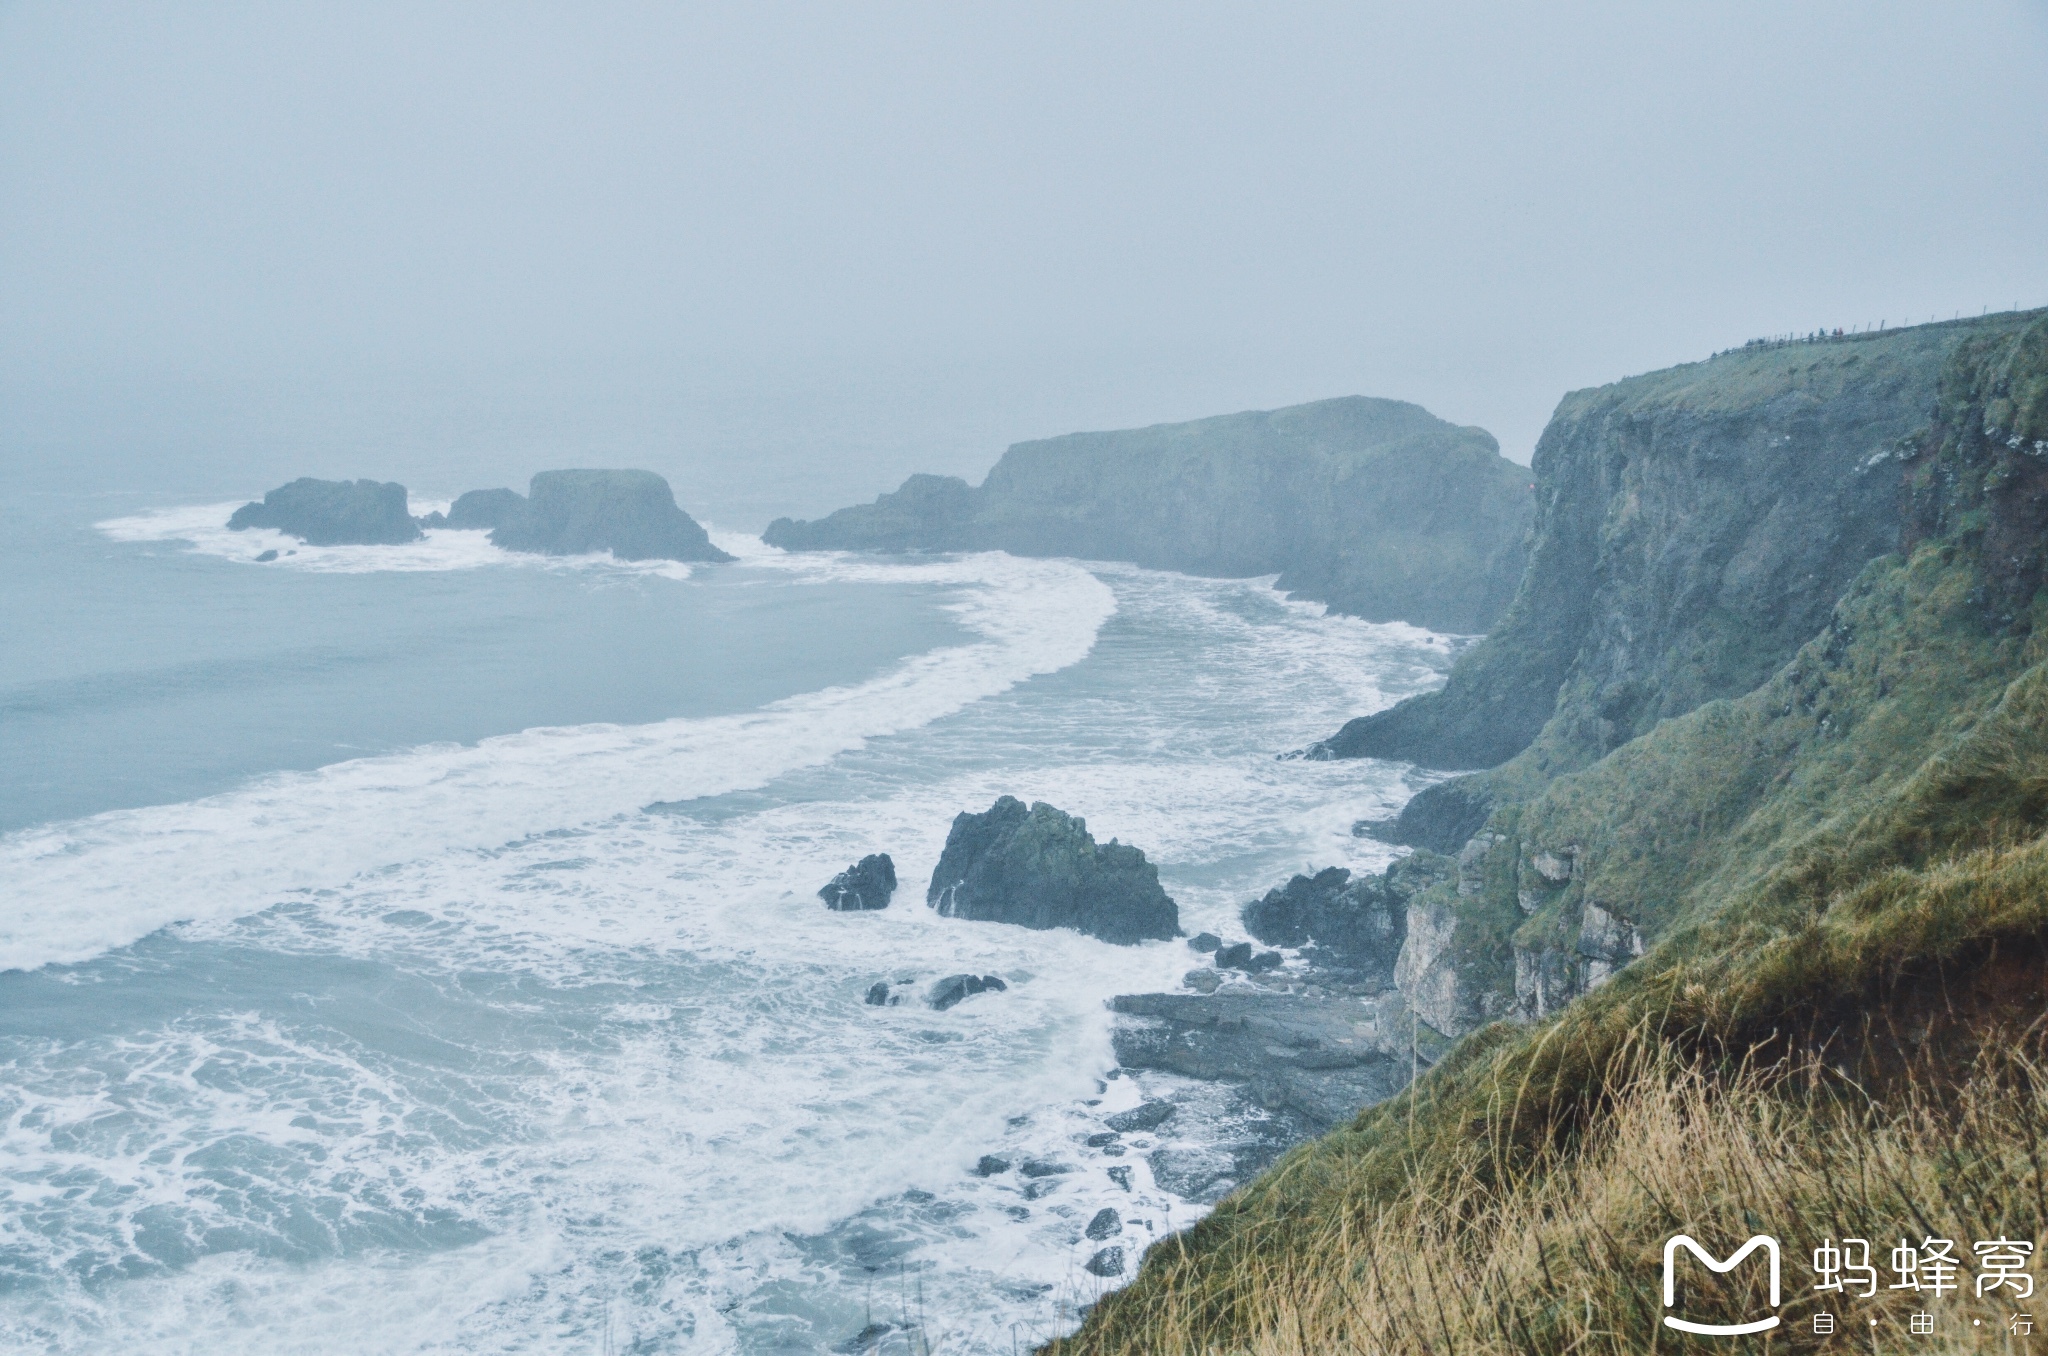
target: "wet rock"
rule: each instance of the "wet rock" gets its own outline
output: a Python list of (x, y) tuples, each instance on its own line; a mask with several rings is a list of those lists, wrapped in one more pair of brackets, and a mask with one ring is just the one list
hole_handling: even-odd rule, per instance
[(274, 561), (279, 558), (279, 552), (275, 549), (268, 549), (255, 557), (256, 563), (266, 563)]
[(303, 478), (267, 492), (262, 501), (245, 504), (229, 517), (229, 529), (272, 528), (291, 534), (311, 545), (368, 544), (403, 544), (421, 539), (422, 532), (409, 513), (405, 486), (368, 480), (332, 481)]
[(1100, 1241), (1119, 1234), (1122, 1229), (1122, 1222), (1117, 1210), (1106, 1207), (1097, 1212), (1086, 1227), (1084, 1236), (1094, 1241)]
[(892, 858), (886, 853), (869, 855), (840, 873), (817, 892), (819, 896), (833, 911), (866, 911), (887, 908), (898, 883)]
[(927, 892), (927, 903), (945, 916), (1012, 923), (1031, 928), (1069, 928), (1120, 944), (1179, 935), (1177, 905), (1159, 886), (1156, 869), (1137, 848), (1116, 843), (1098, 844), (1086, 830), (1085, 821), (1040, 801), (1027, 808), (1013, 797), (1003, 796), (986, 813), (957, 815)]
[(886, 981), (876, 981), (867, 991), (864, 1001), (868, 1006), (886, 1006), (890, 1001), (890, 987)]
[(1116, 1144), (1120, 1138), (1116, 1131), (1105, 1131), (1087, 1136), (1084, 1142), (1088, 1147), (1101, 1148)]
[(1008, 1172), (1012, 1166), (1009, 1160), (995, 1155), (984, 1155), (978, 1161), (973, 1171), (976, 1176), (985, 1178)]
[(1005, 982), (997, 976), (978, 976), (963, 974), (948, 977), (937, 982), (927, 994), (927, 1003), (934, 1009), (940, 1011), (948, 1010), (970, 996), (984, 992), (1001, 992), (1007, 989)]
[(1019, 1170), (1027, 1178), (1043, 1178), (1066, 1174), (1073, 1171), (1072, 1166), (1051, 1160), (1031, 1159), (1025, 1161)]
[(513, 520), (526, 506), (525, 498), (509, 488), (467, 491), (453, 502), (446, 519), (446, 527), (471, 530), (498, 528)]
[(1163, 1188), (1186, 1199), (1210, 1201), (1219, 1198), (1236, 1184), (1236, 1165), (1233, 1157), (1215, 1150), (1198, 1148), (1162, 1148), (1147, 1157), (1155, 1181)]
[(1204, 994), (1214, 993), (1220, 985), (1221, 981), (1220, 977), (1215, 969), (1203, 968), (1186, 973), (1183, 979), (1183, 986)]
[(1189, 939), (1187, 945), (1194, 951), (1205, 954), (1215, 952), (1222, 945), (1221, 940), (1217, 935), (1207, 932), (1202, 932)]
[(1173, 1103), (1165, 1101), (1150, 1101), (1134, 1109), (1108, 1117), (1103, 1122), (1113, 1130), (1122, 1133), (1136, 1133), (1154, 1130), (1175, 1115), (1178, 1109)]
[(1253, 955), (1245, 964), (1243, 968), (1250, 974), (1261, 974), (1280, 969), (1285, 963), (1284, 957), (1278, 951), (1264, 951)]
[(665, 478), (645, 470), (562, 470), (541, 472), (531, 479), (527, 500), (490, 533), (492, 542), (503, 549), (557, 555), (575, 555), (609, 550), (619, 560), (666, 559), (684, 561), (728, 562), (734, 558), (711, 543), (702, 526), (679, 508)]
[(1251, 944), (1247, 942), (1242, 942), (1220, 947), (1215, 954), (1215, 964), (1218, 969), (1244, 969), (1250, 962), (1253, 952)]
[(1111, 1010), (1137, 1020), (1119, 1023), (1112, 1037), (1119, 1063), (1131, 1068), (1160, 1070), (1198, 1079), (1239, 1083), (1260, 1107), (1297, 1116), (1312, 1130), (1328, 1129), (1401, 1088), (1418, 1058), (1412, 1048), (1398, 995), (1375, 1000), (1331, 996), (1318, 999), (1298, 995), (1237, 990), (1206, 996), (1167, 994), (1122, 995), (1112, 1000)]
[(834, 1347), (833, 1351), (849, 1356), (858, 1356), (875, 1350), (885, 1336), (894, 1330), (894, 1325), (885, 1322), (869, 1324), (851, 1339)]
[(1131, 1168), (1127, 1166), (1115, 1166), (1107, 1169), (1107, 1174), (1114, 1183), (1127, 1192), (1132, 1191), (1131, 1180)]
[(1111, 1246), (1099, 1250), (1085, 1263), (1083, 1269), (1094, 1275), (1107, 1278), (1122, 1275), (1125, 1269), (1125, 1260), (1124, 1249), (1120, 1246)]

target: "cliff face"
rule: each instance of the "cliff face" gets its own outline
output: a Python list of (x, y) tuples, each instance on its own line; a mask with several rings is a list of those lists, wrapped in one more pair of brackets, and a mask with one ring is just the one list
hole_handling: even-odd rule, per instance
[[(1400, 1237), (1470, 1237), (1474, 1179), (1511, 1194), (1551, 1174), (1584, 1171), (1599, 1193), (1619, 1178), (1582, 1138), (1644, 1090), (1699, 1080), (1685, 1117), (1701, 1125), (1747, 1096), (1738, 1071), (1825, 1055), (1822, 1077), (1769, 1104), (1773, 1155), (1844, 1084), (1857, 1090), (1855, 1120), (1827, 1133), (1825, 1162), (1878, 1143), (1871, 1109), (1938, 1105), (1943, 1136), (1891, 1180), (1944, 1180), (1958, 1162), (1984, 1161), (1989, 1138), (1948, 1113), (1950, 1086), (1978, 1070), (1977, 1055), (2034, 1049), (2048, 981), (2048, 312), (2038, 312), (1907, 337), (1945, 350), (1917, 431), (1869, 453), (1892, 497), (1887, 507), (1849, 496), (1845, 508), (1890, 512), (1895, 547), (1865, 562), (1786, 660), (1742, 694), (1705, 699), (1601, 755), (1597, 751), (1632, 712), (1659, 711), (1739, 675), (1768, 642), (1704, 644), (1696, 673), (1592, 614), (1582, 634), (1643, 658), (1646, 687), (1660, 673), (1674, 691), (1644, 690), (1607, 716), (1586, 705), (1605, 669), (1568, 673), (1552, 730), (1499, 770), (1463, 780), (1462, 799), (1487, 801), (1483, 822), (1458, 851), (1457, 874), (1411, 900), (1395, 978), (1412, 1013), (1450, 1045), (1423, 1080), (1249, 1187), (1092, 1312), (1074, 1351), (1249, 1347), (1270, 1310), (1242, 1277), (1281, 1277), (1289, 1291), (1343, 1294), (1347, 1339), (1362, 1331), (1333, 1239), (1402, 1199), (1454, 1202)], [(1635, 1281), (1596, 1302), (1590, 1287), (1554, 1284), (1542, 1250), (1477, 1310), (1520, 1304), (1483, 1349), (1588, 1351), (1587, 1329), (1645, 1322)], [(1656, 1200), (1604, 1234), (1574, 1223), (1553, 1236), (1550, 1258), (1602, 1247), (1600, 1267), (1655, 1253), (1674, 1217), (1708, 1218), (1701, 1196), (1660, 1176)], [(1733, 1238), (1767, 1207), (1780, 1233), (1820, 1232), (1839, 1216), (1832, 1187), (1807, 1199), (1738, 1197), (1719, 1217)], [(1635, 613), (1652, 636), (1670, 636), (1690, 593), (1667, 594), (1674, 617)], [(1657, 505), (1602, 502), (1599, 523), (1627, 526)], [(2004, 1122), (2024, 1099), (2001, 1083), (1987, 1125)], [(1552, 1323), (1558, 1313), (1586, 1314), (1576, 1338)], [(2035, 1173), (2030, 1139), (2015, 1155)]]
[(1528, 472), (1500, 456), (1494, 439), (1482, 430), (1451, 425), (1410, 403), (1356, 397), (1135, 430), (1076, 434), (1012, 446), (979, 488), (953, 478), (914, 476), (898, 492), (816, 522), (776, 521), (763, 540), (785, 549), (1000, 549), (1021, 555), (1112, 559), (1207, 576), (1239, 577), (1278, 573), (1280, 587), (1371, 620), (1405, 620), (1441, 631), (1482, 631), (1505, 607), (1522, 572), (1530, 502)]
[(1672, 716), (1754, 688), (1821, 627), (1846, 585), (1868, 561), (1897, 546), (1901, 521), (1896, 454), (1900, 439), (1927, 425), (1943, 362), (1972, 336), (2009, 334), (2018, 321), (2003, 317), (1812, 344), (1745, 350), (1566, 396), (1535, 451), (1536, 523), (1527, 573), (1502, 623), (1457, 662), (1446, 688), (1350, 723), (1314, 750), (1318, 756), (1394, 758), (1440, 768), (1493, 767), (1533, 744), (1546, 776), (1585, 765)]

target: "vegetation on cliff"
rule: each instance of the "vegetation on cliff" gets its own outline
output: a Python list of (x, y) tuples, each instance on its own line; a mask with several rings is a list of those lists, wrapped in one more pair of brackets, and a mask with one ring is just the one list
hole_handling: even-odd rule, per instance
[[(1434, 1071), (1348, 1128), (1302, 1147), (1183, 1237), (1153, 1249), (1132, 1286), (1107, 1296), (1060, 1351), (1627, 1351), (1708, 1348), (1655, 1324), (1658, 1247), (1676, 1231), (1731, 1241), (1765, 1230), (1801, 1246), (1857, 1229), (2038, 1240), (2048, 1218), (2040, 1023), (2048, 988), (2048, 321), (2037, 313), (1950, 334), (1924, 431), (1891, 447), (1898, 550), (1865, 564), (1806, 642), (1746, 694), (1706, 699), (1599, 756), (1556, 767), (1529, 755), (1496, 774), (1491, 812), (1473, 841), (1470, 894), (1437, 886), (1416, 901), (1448, 912), (1451, 1001), (1419, 1015), (1459, 1041)], [(1958, 1301), (1929, 1351), (1970, 1346), (1971, 1301)], [(1793, 1327), (1781, 1335), (1792, 1351), (1816, 1340)], [(1897, 1318), (1895, 1296), (1861, 1317)]]
[(1481, 429), (1451, 425), (1412, 403), (1355, 397), (1132, 430), (1075, 434), (1011, 446), (979, 488), (953, 477), (913, 476), (896, 492), (812, 523), (778, 519), (763, 535), (769, 544), (792, 550), (1004, 549), (1014, 554), (1115, 560), (1221, 578), (1278, 574), (1280, 588), (1374, 621), (1402, 620), (1447, 632), (1485, 631), (1505, 607), (1522, 572), (1531, 504), (1529, 472), (1500, 456), (1495, 440)]

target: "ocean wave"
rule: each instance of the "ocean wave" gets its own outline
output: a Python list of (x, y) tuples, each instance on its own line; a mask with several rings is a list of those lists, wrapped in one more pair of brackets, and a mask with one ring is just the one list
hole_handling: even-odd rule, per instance
[(464, 745), (438, 745), (262, 778), (229, 793), (182, 804), (117, 811), (0, 837), (0, 894), (25, 904), (0, 923), (0, 970), (80, 961), (180, 920), (234, 916), (265, 907), (291, 891), (337, 886), (359, 873), (452, 848), (497, 846), (531, 834), (600, 822), (656, 801), (681, 801), (761, 786), (791, 770), (821, 763), (879, 737), (918, 728), (1032, 677), (1065, 668), (1086, 656), (1116, 605), (1110, 588), (1075, 564), (987, 555), (908, 562), (795, 559), (786, 566), (801, 578), (925, 583), (944, 587), (943, 607), (980, 639), (911, 656), (869, 681), (796, 695), (746, 713), (627, 726), (604, 724), (532, 729)]

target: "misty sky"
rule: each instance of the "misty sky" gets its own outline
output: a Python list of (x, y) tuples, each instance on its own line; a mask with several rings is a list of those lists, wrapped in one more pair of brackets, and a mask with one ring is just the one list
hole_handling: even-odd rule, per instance
[(981, 474), (1009, 440), (1359, 393), (1404, 398), (1490, 430), (1521, 461), (1563, 391), (1699, 356), (1761, 333), (2048, 304), (2048, 2), (1332, 5), (386, 4), (0, 4), (0, 398), (0, 444), (16, 468), (126, 467), (168, 486), (259, 491), (284, 473), (377, 474), (449, 491), (568, 463), (638, 464), (669, 471), (683, 499), (754, 519), (869, 497), (914, 468)]

